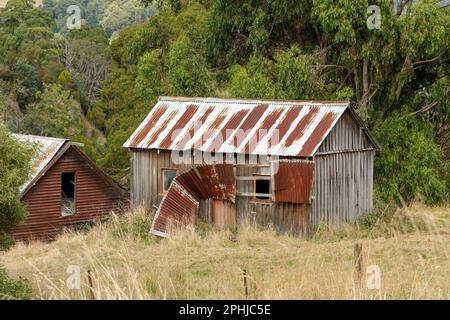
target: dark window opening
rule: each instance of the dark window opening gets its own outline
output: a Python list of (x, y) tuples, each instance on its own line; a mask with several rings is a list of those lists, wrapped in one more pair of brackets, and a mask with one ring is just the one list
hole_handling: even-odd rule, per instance
[(162, 169), (162, 192), (167, 192), (173, 180), (176, 176), (177, 172), (177, 170), (171, 169)]
[[(270, 180), (256, 180), (255, 183), (255, 193), (258, 194), (270, 194)], [(268, 196), (261, 196), (257, 195), (259, 196), (255, 196), (256, 199), (261, 200), (268, 200), (271, 198)]]
[(74, 171), (69, 173), (62, 173), (61, 178), (61, 214), (64, 216), (75, 214), (75, 198), (76, 184), (75, 175)]

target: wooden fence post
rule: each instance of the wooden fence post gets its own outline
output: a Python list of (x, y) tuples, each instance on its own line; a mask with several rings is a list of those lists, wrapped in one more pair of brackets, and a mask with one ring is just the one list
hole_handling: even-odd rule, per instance
[(244, 285), (245, 295), (247, 299), (248, 297), (248, 286), (247, 277), (248, 277), (246, 269), (243, 269), (243, 277)]
[(354, 251), (355, 266), (356, 278), (359, 286), (361, 284), (363, 276), (363, 263), (362, 248), (362, 244), (363, 243), (359, 242), (355, 244)]
[(88, 270), (88, 281), (89, 285), (90, 297), (91, 300), (95, 300), (95, 297), (93, 283), (93, 279), (91, 270)]

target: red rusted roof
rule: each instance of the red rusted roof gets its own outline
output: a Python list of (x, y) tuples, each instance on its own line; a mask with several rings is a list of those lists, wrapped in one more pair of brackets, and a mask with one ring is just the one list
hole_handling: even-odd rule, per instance
[(195, 149), (208, 152), (238, 153), (268, 155), (306, 157), (313, 156), (320, 145), (350, 104), (346, 102), (314, 101), (243, 100), (203, 98), (191, 98), (161, 97), (145, 119), (123, 146), (129, 148), (178, 150), (178, 151)]
[(271, 164), (279, 167), (275, 171), (274, 180), (275, 201), (280, 202), (284, 202), (308, 204), (311, 203), (311, 193), (314, 174), (314, 162), (310, 161), (296, 160), (280, 160)]
[(199, 165), (193, 168), (176, 176), (172, 182), (167, 193), (161, 202), (154, 219), (151, 231), (155, 235), (167, 237), (171, 227), (178, 228), (194, 223), (197, 219), (200, 199), (206, 199), (210, 198), (217, 199), (226, 200), (234, 203), (236, 194), (235, 182), (235, 178), (232, 164)]

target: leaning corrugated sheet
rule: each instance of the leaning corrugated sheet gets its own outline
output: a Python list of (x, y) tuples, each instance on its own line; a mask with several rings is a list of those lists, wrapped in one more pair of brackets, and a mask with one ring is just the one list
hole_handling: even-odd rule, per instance
[(191, 224), (195, 222), (198, 216), (199, 206), (199, 200), (210, 198), (224, 200), (234, 203), (236, 194), (235, 178), (232, 164), (216, 164), (214, 165), (199, 165), (175, 177), (167, 193), (160, 204), (154, 219), (151, 232), (156, 235), (166, 237), (169, 235), (170, 228), (177, 228)]
[(124, 145), (124, 147), (142, 149), (161, 149), (182, 151), (194, 149), (206, 152), (236, 153), (285, 156), (308, 157), (312, 156), (346, 109), (350, 104), (337, 102), (241, 100), (202, 98), (189, 98), (161, 97), (158, 102), (145, 119)]
[(13, 134), (16, 139), (32, 147), (36, 148), (35, 154), (31, 161), (31, 167), (29, 179), (20, 187), (21, 194), (35, 179), (44, 169), (51, 161), (62, 147), (68, 140), (64, 139), (61, 139), (45, 137), (29, 135)]
[(276, 163), (278, 167), (274, 176), (274, 187), (275, 201), (280, 202), (287, 202), (301, 204), (311, 204), (311, 195), (314, 173), (314, 162), (310, 161), (296, 160), (281, 160)]

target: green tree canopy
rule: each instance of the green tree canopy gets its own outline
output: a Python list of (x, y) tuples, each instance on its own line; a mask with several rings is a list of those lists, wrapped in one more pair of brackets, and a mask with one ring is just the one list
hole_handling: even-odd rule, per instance
[(12, 136), (2, 123), (0, 123), (0, 239), (4, 239), (9, 229), (24, 221), (26, 214), (25, 206), (20, 202), (20, 193), (19, 189), (22, 184), (26, 182), (30, 169), (30, 158), (32, 154), (32, 150), (31, 145), (29, 149)]

